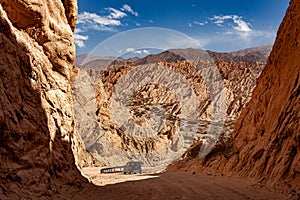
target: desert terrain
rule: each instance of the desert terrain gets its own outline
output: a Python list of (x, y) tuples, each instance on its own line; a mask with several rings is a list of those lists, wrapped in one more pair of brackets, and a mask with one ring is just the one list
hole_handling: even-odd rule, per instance
[(214, 174), (204, 174), (192, 172), (169, 172), (153, 174), (145, 174), (125, 175), (121, 173), (107, 174), (99, 174), (99, 168), (88, 168), (83, 170), (90, 179), (92, 183), (100, 187), (96, 188), (91, 191), (82, 191), (74, 196), (75, 199), (108, 199), (117, 200), (122, 199), (126, 200), (139, 199), (149, 199), (153, 200), (158, 199), (184, 199), (188, 200), (195, 199), (285, 199), (292, 196), (282, 193), (273, 189), (268, 189), (250, 179), (241, 178)]
[[(152, 122), (138, 112), (140, 103), (151, 107), (154, 103), (168, 103), (164, 109), (169, 115), (169, 121), (158, 135), (155, 131), (154, 137), (147, 140), (126, 135), (123, 127), (119, 127), (113, 121), (113, 116), (109, 115), (110, 91), (117, 79), (132, 67), (128, 66), (107, 72), (108, 75), (94, 85), (98, 96), (94, 99), (97, 110), (87, 110), (78, 113), (84, 116), (92, 116), (93, 123), (79, 129), (74, 105), (83, 101), (75, 102), (73, 97), (76, 50), (74, 35), (78, 13), (78, 0), (0, 0), (0, 183), (0, 200), (19, 199), (113, 199), (187, 199), (300, 199), (300, 44), (300, 0), (292, 0), (277, 33), (276, 39), (266, 63), (256, 62), (250, 65), (245, 63), (254, 58), (260, 58), (265, 62), (266, 56), (257, 53), (247, 56), (251, 50), (241, 53), (224, 56), (213, 52), (209, 53), (227, 61), (217, 60), (221, 77), (215, 77), (220, 83), (224, 82), (230, 95), (225, 98), (228, 107), (224, 133), (225, 139), (219, 140), (211, 151), (203, 157), (199, 157), (202, 146), (205, 142), (189, 140), (188, 146), (181, 146), (175, 130), (181, 119), (177, 100), (166, 88), (153, 84), (144, 85), (135, 94), (139, 97), (144, 97), (145, 101), (133, 98), (132, 119), (141, 124)], [(168, 162), (161, 162), (160, 167), (169, 164), (165, 171), (151, 171), (146, 168), (142, 174), (133, 175), (113, 174), (99, 174), (100, 166), (115, 166), (136, 155), (150, 152), (154, 154), (142, 160), (150, 166), (156, 166), (152, 159), (157, 162), (165, 158)], [(208, 100), (208, 93), (198, 75), (190, 76), (194, 68), (186, 68), (186, 61), (180, 57), (172, 64), (162, 60), (162, 63), (190, 78), (190, 83), (197, 93), (196, 100), (204, 99), (201, 105), (202, 119), (209, 121), (205, 112), (212, 102)], [(94, 134), (93, 127), (104, 129), (109, 142), (104, 137)], [(185, 153), (181, 157), (176, 154), (168, 158), (170, 150)], [(121, 146), (125, 156), (117, 153)], [(199, 111), (189, 105), (189, 111)], [(168, 98), (160, 98), (162, 93), (167, 94)], [(95, 76), (82, 76), (83, 80)], [(155, 93), (157, 98), (148, 101)], [(95, 94), (89, 91), (83, 90), (87, 94)], [(95, 155), (104, 160), (96, 160)], [(88, 70), (89, 75), (93, 75), (92, 71)], [(87, 131), (84, 136), (82, 129)]]

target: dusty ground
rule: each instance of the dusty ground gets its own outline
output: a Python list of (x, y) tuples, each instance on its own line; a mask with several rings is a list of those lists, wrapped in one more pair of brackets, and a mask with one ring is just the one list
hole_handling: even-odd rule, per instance
[[(286, 199), (288, 198), (281, 193), (273, 190), (269, 190), (264, 188), (260, 188), (257, 184), (255, 185), (248, 180), (231, 177), (213, 176), (198, 174), (194, 174), (186, 172), (170, 172), (152, 175), (137, 175), (107, 174), (101, 175), (93, 173), (100, 170), (98, 169), (88, 169), (89, 175), (94, 183), (100, 185), (111, 184), (118, 181), (129, 181), (129, 182), (115, 184), (111, 185), (101, 186), (84, 190), (75, 196), (75, 199), (83, 199), (118, 200), (120, 199), (125, 200), (144, 199), (142, 200), (169, 199), (184, 199), (188, 200), (197, 199)], [(139, 179), (144, 179), (146, 178), (151, 178), (146, 180), (138, 180)], [(139, 181), (130, 181), (131, 180), (137, 180)]]
[(98, 186), (103, 186), (113, 184), (130, 181), (134, 181), (152, 178), (156, 178), (159, 176), (155, 175), (146, 173), (140, 174), (133, 174), (127, 175), (129, 174), (124, 175), (123, 173), (118, 173), (104, 174), (100, 174), (99, 172), (101, 168), (102, 167), (91, 167), (89, 168), (84, 168), (83, 171), (85, 175), (89, 177), (90, 181), (94, 184)]

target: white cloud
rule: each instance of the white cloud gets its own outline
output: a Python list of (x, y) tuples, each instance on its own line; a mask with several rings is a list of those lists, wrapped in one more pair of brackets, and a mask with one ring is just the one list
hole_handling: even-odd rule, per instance
[(90, 38), (86, 35), (82, 35), (82, 33), (86, 33), (88, 30), (107, 31), (115, 31), (115, 27), (122, 26), (121, 20), (117, 20), (126, 16), (126, 14), (122, 12), (112, 8), (108, 8), (107, 10), (109, 10), (110, 14), (106, 16), (101, 16), (95, 13), (85, 12), (83, 12), (78, 15), (77, 26), (74, 36), (75, 42), (76, 45), (80, 48), (86, 47), (85, 42)]
[(86, 47), (85, 43), (83, 42), (85, 41), (79, 40), (75, 40), (75, 44), (80, 48)]
[(79, 48), (82, 48), (86, 46), (85, 43), (86, 39), (87, 41), (89, 37), (84, 35), (79, 34), (83, 32), (81, 29), (77, 28), (78, 29), (75, 29), (74, 37), (75, 43)]
[[(142, 54), (147, 54), (147, 55), (151, 53), (147, 50), (145, 49), (136, 50), (133, 48), (126, 48), (125, 51), (125, 53)], [(121, 50), (120, 54), (122, 52)]]
[(196, 21), (190, 24), (192, 25), (197, 24), (199, 25), (214, 24), (220, 27), (218, 31), (214, 33), (206, 34), (202, 34), (201, 39), (197, 35), (197, 39), (202, 45), (203, 43), (204, 48), (219, 51), (229, 51), (239, 49), (243, 49), (249, 47), (258, 46), (264, 44), (269, 44), (273, 43), (276, 35), (276, 30), (258, 30), (253, 27), (250, 23), (241, 16), (235, 15), (216, 15), (210, 18), (206, 18), (208, 19), (207, 23), (203, 22), (198, 22)]
[(85, 32), (85, 31), (77, 27), (76, 26), (75, 33), (81, 33)]
[(251, 31), (250, 24), (242, 20), (242, 17), (234, 15), (233, 18), (234, 23), (238, 26), (233, 27), (235, 30), (243, 32), (249, 32)]
[[(126, 17), (129, 16), (124, 12), (128, 12), (135, 16), (136, 16), (140, 15), (135, 11), (134, 11), (129, 5), (125, 4), (120, 9), (116, 9), (111, 7), (105, 8), (102, 10), (104, 14), (101, 15), (94, 13), (84, 11), (78, 15), (77, 26), (77, 32), (75, 33), (76, 45), (81, 48), (86, 46), (84, 42), (89, 39), (89, 37), (78, 33), (83, 33), (83, 32), (87, 33), (90, 30), (104, 31), (117, 32), (117, 27), (124, 26), (128, 26), (128, 24), (124, 24), (121, 20)], [(135, 22), (136, 26), (141, 26), (141, 24)]]
[(225, 20), (230, 19), (232, 19), (232, 17), (228, 15), (224, 16), (215, 16), (217, 15), (214, 16), (211, 18), (208, 19), (212, 21), (217, 25), (220, 26), (223, 26)]
[(78, 16), (77, 24), (85, 24), (90, 23), (97, 24), (103, 26), (120, 26), (121, 24), (122, 23), (118, 20), (112, 19), (108, 17), (110, 16), (102, 16), (96, 14), (96, 13), (82, 12), (84, 13), (80, 13)]
[(108, 17), (108, 18), (115, 19), (119, 19), (123, 18), (127, 16), (127, 14), (121, 11), (114, 8), (109, 7), (109, 8), (106, 9), (111, 12), (109, 16)]
[(211, 18), (208, 19), (218, 26), (223, 27), (226, 20), (232, 20), (233, 22), (234, 23), (230, 26), (235, 30), (241, 32), (249, 32), (253, 30), (250, 28), (251, 24), (245, 21), (244, 21), (242, 16), (232, 15), (216, 15)]
[(208, 22), (208, 21), (203, 22), (195, 21), (194, 20), (193, 24), (203, 26), (209, 23)]
[(126, 48), (125, 52), (126, 50), (126, 53), (134, 51), (134, 48)]
[(139, 16), (138, 12), (134, 11), (128, 4), (124, 4), (121, 9), (122, 11), (126, 11), (130, 13), (135, 16)]
[(138, 54), (142, 54), (144, 52), (141, 50), (137, 50), (132, 52), (132, 53)]
[(143, 53), (145, 54), (149, 54), (151, 53), (147, 50), (143, 50)]

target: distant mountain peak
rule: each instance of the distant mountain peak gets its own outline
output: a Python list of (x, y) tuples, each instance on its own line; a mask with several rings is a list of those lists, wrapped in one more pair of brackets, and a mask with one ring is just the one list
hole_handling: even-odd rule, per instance
[(223, 53), (207, 50), (190, 48), (182, 49), (169, 49), (160, 53), (156, 54), (151, 54), (144, 57), (143, 58), (135, 57), (125, 59), (123, 58), (107, 57), (103, 57), (92, 55), (79, 55), (76, 60), (75, 63), (76, 66), (80, 66), (84, 65), (84, 67), (89, 68), (101, 68), (106, 67), (112, 64), (117, 64), (115, 63), (126, 65), (133, 65), (133, 66), (152, 63), (167, 62), (174, 62), (186, 60), (208, 60), (216, 62), (222, 62), (220, 61), (229, 62), (261, 62), (265, 63), (272, 49), (272, 45), (264, 45), (257, 47), (249, 48), (233, 52), (223, 52)]

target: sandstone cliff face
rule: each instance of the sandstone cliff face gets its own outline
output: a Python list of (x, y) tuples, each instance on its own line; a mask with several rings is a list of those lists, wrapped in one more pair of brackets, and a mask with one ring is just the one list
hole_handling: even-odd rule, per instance
[[(213, 140), (214, 136), (207, 134), (209, 124), (212, 123), (211, 117), (212, 103), (211, 95), (207, 88), (205, 81), (189, 61), (172, 61), (179, 57), (168, 51), (157, 56), (151, 56), (146, 59), (135, 60), (135, 64), (142, 63), (138, 66), (126, 66), (119, 60), (120, 64), (113, 65), (104, 70), (98, 70), (91, 64), (103, 66), (99, 60), (88, 64), (89, 68), (78, 68), (73, 90), (76, 127), (86, 145), (87, 149), (99, 160), (108, 165), (121, 165), (130, 160), (139, 160), (144, 162), (144, 166), (160, 169), (166, 166), (178, 158), (196, 141), (205, 137)], [(232, 131), (234, 122), (243, 107), (249, 100), (257, 79), (264, 66), (263, 62), (217, 62), (216, 66), (222, 82), (226, 91), (226, 113), (225, 128), (222, 133), (226, 139)], [(174, 82), (180, 90), (180, 95), (184, 96), (188, 89), (173, 74), (163, 74), (169, 69), (182, 76), (193, 89), (198, 103), (198, 108), (189, 102), (190, 113), (197, 112), (198, 118), (196, 122), (185, 122), (182, 112), (184, 105), (180, 104), (178, 95), (172, 87), (165, 87), (157, 82), (139, 86), (139, 79), (145, 80), (150, 76), (147, 70), (157, 65), (161, 65), (165, 70), (153, 76)], [(117, 85), (126, 85), (125, 89), (134, 86), (134, 91), (128, 103), (129, 117), (137, 126), (130, 126), (118, 124), (118, 119), (122, 112), (114, 110), (118, 104), (114, 103), (112, 95), (116, 90)], [(186, 134), (180, 135), (179, 130), (197, 126), (190, 135)], [(131, 74), (143, 68), (141, 77)], [(167, 59), (172, 62), (160, 62)], [(139, 127), (148, 127), (141, 131)], [(138, 77), (135, 81), (132, 77)], [(158, 63), (152, 62), (161, 61)]]
[[(235, 126), (230, 143), (225, 144), (225, 148), (216, 149), (205, 162), (197, 160), (188, 161), (188, 163), (180, 163), (181, 167), (196, 170), (211, 170), (223, 173), (234, 173), (242, 176), (253, 177), (262, 182), (266, 182), (270, 185), (278, 185), (290, 190), (294, 193), (300, 191), (300, 102), (300, 31), (300, 2), (297, 0), (292, 1), (284, 19), (279, 29), (274, 47), (263, 72), (258, 81), (257, 86), (254, 90), (251, 100), (241, 114)], [(202, 163), (204, 167), (200, 167)]]
[[(75, 55), (75, 48), (73, 37), (77, 13), (77, 2), (73, 0), (42, 0), (38, 1), (28, 0), (0, 0), (0, 132), (0, 158), (1, 162), (0, 169), (0, 199), (39, 198), (52, 198), (52, 194), (59, 195), (63, 186), (65, 190), (73, 185), (77, 187), (86, 182), (78, 170), (75, 163), (84, 147), (80, 145), (79, 137), (74, 131), (74, 125), (71, 88), (69, 81)], [(75, 156), (71, 153), (73, 149)]]

